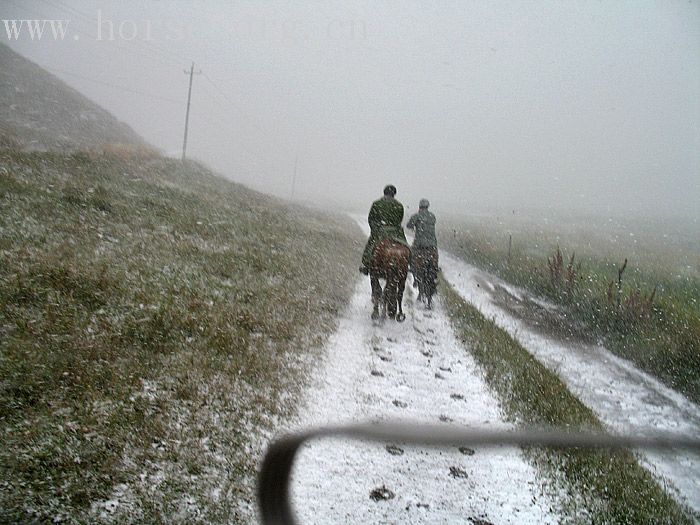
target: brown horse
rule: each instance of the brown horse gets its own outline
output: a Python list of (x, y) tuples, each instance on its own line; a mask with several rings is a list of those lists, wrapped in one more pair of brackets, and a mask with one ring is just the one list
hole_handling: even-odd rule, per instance
[[(401, 322), (405, 320), (405, 316), (402, 310), (402, 302), (408, 270), (410, 251), (408, 247), (389, 238), (385, 238), (378, 242), (374, 250), (370, 266), (370, 277), (372, 292), (373, 308), (372, 319), (378, 319), (380, 315), (379, 308), (380, 302), (382, 306), (382, 313), (390, 318)], [(386, 283), (383, 291), (380, 283), (379, 278), (385, 279)]]

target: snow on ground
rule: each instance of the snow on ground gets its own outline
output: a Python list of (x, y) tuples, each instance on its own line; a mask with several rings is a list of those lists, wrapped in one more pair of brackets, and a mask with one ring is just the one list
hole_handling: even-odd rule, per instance
[[(653, 432), (672, 432), (697, 437), (700, 433), (700, 408), (681, 395), (635, 367), (631, 363), (612, 354), (601, 346), (565, 343), (536, 331), (497, 305), (493, 299), (492, 293), (498, 286), (505, 287), (499, 279), (442, 251), (440, 261), (444, 277), (453, 285), (461, 297), (479, 309), (481, 313), (505, 330), (546, 366), (557, 373), (575, 395), (594, 412), (613, 431), (626, 434)], [(700, 513), (700, 456), (686, 451), (672, 452), (641, 451), (641, 460), (650, 470), (672, 484), (678, 498)], [(517, 291), (512, 287), (506, 288), (515, 295), (527, 295), (524, 291)]]
[[(546, 489), (518, 448), (507, 447), (470, 449), (409, 447), (398, 443), (362, 442), (336, 438), (309, 443), (300, 453), (293, 472), (292, 499), (301, 523), (384, 523), (399, 522), (422, 523), (555, 523), (560, 518), (553, 510), (553, 500), (544, 493)], [(431, 312), (414, 303), (413, 291), (408, 283), (404, 304), (407, 320), (401, 324), (391, 321), (372, 323), (369, 280), (365, 278), (358, 282), (352, 301), (328, 343), (325, 360), (308, 392), (298, 423), (299, 428), (358, 421), (396, 419), (506, 429), (497, 401), (489, 391), (470, 355), (456, 339), (439, 300)], [(372, 490), (387, 488), (372, 499)]]

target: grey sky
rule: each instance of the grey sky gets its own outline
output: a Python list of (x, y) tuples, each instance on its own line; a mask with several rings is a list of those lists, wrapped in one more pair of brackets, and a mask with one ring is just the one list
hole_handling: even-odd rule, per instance
[[(288, 198), (296, 159), (298, 155), (296, 197), (318, 196), (352, 204), (368, 203), (388, 181), (397, 185), (400, 199), (413, 208), (421, 196), (429, 197), (437, 207), (472, 210), (547, 207), (598, 212), (700, 215), (700, 5), (697, 1), (559, 2), (238, 2), (142, 0), (136, 1), (2, 0), (0, 18), (70, 18), (67, 40), (33, 42), (25, 36), (8, 44), (113, 112), (153, 144), (170, 153), (181, 148), (187, 81), (182, 70), (193, 60), (204, 74), (195, 77), (188, 152), (235, 180)], [(99, 9), (105, 38), (111, 20), (116, 41), (95, 41)], [(140, 91), (137, 95), (99, 82)]]

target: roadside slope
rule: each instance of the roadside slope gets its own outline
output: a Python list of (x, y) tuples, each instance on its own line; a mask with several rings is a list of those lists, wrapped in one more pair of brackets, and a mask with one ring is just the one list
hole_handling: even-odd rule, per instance
[(0, 417), (3, 423), (3, 446), (0, 451), (0, 522), (51, 521), (224, 522), (252, 520), (255, 470), (263, 435), (294, 411), (296, 397), (326, 335), (334, 330), (336, 315), (352, 294), (353, 265), (359, 250), (351, 220), (285, 204), (215, 176), (202, 166), (154, 157), (10, 152), (0, 152)]

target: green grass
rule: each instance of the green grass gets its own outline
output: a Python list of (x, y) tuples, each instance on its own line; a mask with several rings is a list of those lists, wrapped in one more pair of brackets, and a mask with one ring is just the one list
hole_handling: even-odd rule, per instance
[[(549, 327), (560, 335), (604, 343), (609, 350), (634, 362), (637, 366), (654, 375), (695, 402), (700, 402), (700, 278), (700, 267), (696, 267), (700, 249), (691, 232), (683, 233), (680, 228), (640, 226), (636, 236), (623, 235), (629, 227), (598, 225), (589, 222), (581, 226), (551, 224), (546, 227), (507, 221), (500, 226), (487, 225), (462, 218), (445, 220), (440, 235), (441, 246), (457, 256), (497, 275), (510, 283), (523, 287), (564, 307), (569, 315), (553, 319)], [(576, 277), (572, 293), (566, 294), (552, 284), (546, 260), (556, 251), (558, 245), (562, 248), (566, 262), (574, 251), (581, 268)], [(637, 289), (642, 295), (651, 293), (657, 287), (652, 309), (642, 315), (635, 315), (631, 308), (625, 308), (625, 302)], [(622, 308), (607, 300), (609, 282), (617, 283), (618, 269), (626, 257), (630, 261), (623, 275)], [(513, 232), (510, 259), (508, 253), (509, 232)], [(678, 231), (670, 238), (665, 238), (661, 231)]]
[[(504, 331), (482, 316), (475, 308), (463, 301), (449, 285), (443, 283), (442, 288), (444, 301), (457, 335), (461, 338), (484, 372), (485, 380), (497, 395), (508, 418), (516, 423), (531, 426), (553, 426), (565, 432), (569, 430), (603, 431), (603, 427), (592, 412), (573, 395), (556, 375), (548, 370)], [(638, 463), (630, 452), (622, 451), (578, 449), (530, 449), (525, 452), (552, 478), (562, 480), (562, 495), (566, 496), (563, 509), (573, 523), (653, 524), (692, 523), (692, 520)]]
[[(0, 522), (48, 521), (57, 518), (69, 521), (247, 521), (254, 515), (253, 485), (262, 436), (294, 410), (294, 400), (325, 336), (333, 330), (336, 314), (350, 298), (354, 265), (362, 245), (350, 220), (291, 206), (218, 178), (199, 165), (158, 158), (141, 159), (92, 154), (17, 153), (0, 151), (0, 419), (3, 433), (0, 457)], [(104, 503), (118, 499), (115, 509)]]

